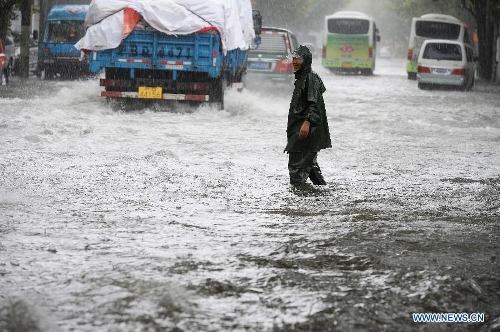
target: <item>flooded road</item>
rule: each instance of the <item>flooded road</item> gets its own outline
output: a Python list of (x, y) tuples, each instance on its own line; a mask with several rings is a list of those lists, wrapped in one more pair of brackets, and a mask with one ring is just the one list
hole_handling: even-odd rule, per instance
[[(42, 81), (31, 77), (23, 88), (13, 77), (11, 86), (0, 86), (0, 331), (126, 331), (500, 331), (500, 88), (479, 82), (472, 92), (440, 90), (420, 91), (415, 81), (407, 81), (403, 60), (379, 61), (374, 77), (336, 76), (316, 66), (326, 85), (325, 99), (334, 148), (321, 151), (318, 158), (328, 186), (295, 192), (288, 185), (287, 155), (283, 153), (289, 98), (252, 91), (227, 91), (224, 112), (208, 105), (158, 104), (115, 112), (99, 95), (98, 81)], [(484, 313), (484, 322), (414, 323), (413, 313)]]

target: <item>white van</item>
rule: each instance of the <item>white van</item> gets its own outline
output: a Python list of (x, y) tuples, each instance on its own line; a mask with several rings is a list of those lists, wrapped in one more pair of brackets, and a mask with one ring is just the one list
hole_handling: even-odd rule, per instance
[(459, 87), (464, 90), (470, 90), (474, 86), (475, 78), (475, 66), (472, 47), (462, 42), (436, 39), (427, 40), (423, 43), (419, 53), (417, 79), (419, 88), (423, 89), (432, 87), (436, 85), (455, 86)]

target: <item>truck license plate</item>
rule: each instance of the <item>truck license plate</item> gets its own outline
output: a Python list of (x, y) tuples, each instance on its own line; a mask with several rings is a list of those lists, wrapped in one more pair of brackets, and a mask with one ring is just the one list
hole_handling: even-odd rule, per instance
[(162, 99), (162, 87), (139, 87), (138, 96), (139, 98), (150, 99)]

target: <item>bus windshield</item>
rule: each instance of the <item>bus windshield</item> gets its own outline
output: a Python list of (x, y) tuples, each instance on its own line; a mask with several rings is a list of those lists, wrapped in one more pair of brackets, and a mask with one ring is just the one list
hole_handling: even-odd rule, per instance
[(368, 20), (360, 19), (338, 18), (328, 20), (328, 32), (333, 33), (351, 35), (358, 35), (367, 34), (369, 31), (370, 24)]
[(460, 33), (461, 26), (459, 24), (447, 23), (443, 22), (423, 21), (416, 21), (416, 36), (434, 39), (439, 39), (458, 40)]

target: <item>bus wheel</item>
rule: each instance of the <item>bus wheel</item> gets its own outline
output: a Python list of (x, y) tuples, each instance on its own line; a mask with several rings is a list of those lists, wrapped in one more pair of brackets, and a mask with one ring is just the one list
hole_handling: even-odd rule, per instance
[(371, 69), (362, 69), (361, 72), (362, 75), (365, 76), (372, 76), (373, 74), (373, 70)]
[(432, 89), (432, 85), (431, 84), (423, 83), (418, 83), (418, 88), (422, 90), (430, 90)]

